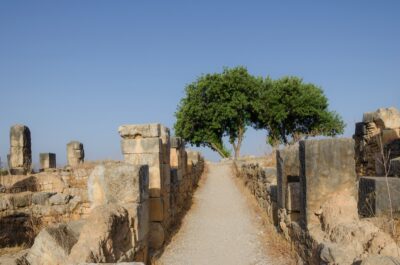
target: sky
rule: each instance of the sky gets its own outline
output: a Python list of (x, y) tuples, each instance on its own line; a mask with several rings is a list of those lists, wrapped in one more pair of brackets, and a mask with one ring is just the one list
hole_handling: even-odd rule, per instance
[[(39, 152), (53, 152), (57, 154), (57, 163), (62, 166), (66, 160), (66, 144), (73, 139), (84, 143), (86, 160), (122, 159), (118, 125), (160, 122), (172, 129), (175, 119), (174, 114), (180, 100), (184, 95), (184, 87), (202, 74), (222, 71), (223, 67), (246, 66), (252, 75), (277, 78), (287, 75), (294, 75), (322, 87), (330, 103), (330, 109), (338, 112), (347, 124), (344, 136), (351, 137), (354, 131), (354, 123), (360, 121), (364, 112), (392, 106), (400, 108), (400, 1), (339, 0), (335, 1), (299, 0), (267, 1), (93, 1), (40, 1), (1, 0), (0, 5), (0, 156), (4, 162), (9, 149), (9, 128), (16, 123), (26, 124), (31, 129), (33, 160), (37, 165)], [(271, 149), (265, 144), (266, 131), (249, 129), (246, 134), (242, 150), (243, 155), (264, 155)], [(206, 158), (216, 160), (219, 155), (207, 149), (201, 149)]]

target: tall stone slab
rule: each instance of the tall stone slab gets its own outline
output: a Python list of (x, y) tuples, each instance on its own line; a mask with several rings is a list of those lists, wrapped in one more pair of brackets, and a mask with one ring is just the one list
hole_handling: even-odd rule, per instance
[(356, 197), (356, 178), (354, 154), (354, 140), (342, 138), (340, 139), (308, 140), (304, 140), (300, 142), (299, 154), (300, 162), (300, 181), (301, 209), (300, 209), (303, 225), (309, 229), (316, 225), (320, 225), (320, 221), (317, 215), (322, 205), (334, 196), (339, 194)]
[(84, 162), (85, 155), (84, 151), (84, 147), (82, 143), (77, 141), (72, 141), (67, 144), (67, 157), (68, 165), (74, 167)]
[(164, 234), (169, 225), (170, 215), (169, 203), (170, 193), (170, 134), (168, 128), (160, 124), (147, 124), (125, 125), (120, 126), (118, 130), (121, 137), (121, 147), (125, 162), (135, 165), (148, 165), (149, 169), (149, 215), (151, 224), (150, 227), (150, 239), (149, 243), (151, 248), (156, 249), (163, 245)]
[(31, 134), (28, 126), (18, 124), (11, 127), (10, 132), (10, 148), (9, 165), (11, 174), (26, 174), (31, 168), (32, 159), (31, 150)]

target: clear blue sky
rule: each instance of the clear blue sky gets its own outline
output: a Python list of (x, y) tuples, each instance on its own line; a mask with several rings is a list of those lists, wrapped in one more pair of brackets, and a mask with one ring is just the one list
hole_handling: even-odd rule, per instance
[[(0, 154), (3, 160), (9, 148), (9, 127), (16, 123), (26, 124), (31, 128), (34, 160), (37, 164), (38, 152), (55, 152), (60, 165), (66, 161), (66, 143), (73, 139), (84, 142), (87, 159), (121, 158), (117, 129), (120, 124), (160, 122), (172, 128), (177, 104), (183, 95), (185, 84), (193, 81), (202, 73), (221, 71), (224, 66), (245, 65), (252, 74), (276, 78), (286, 75), (297, 75), (322, 87), (330, 102), (330, 108), (341, 114), (347, 124), (345, 136), (351, 136), (354, 130), (354, 123), (362, 118), (362, 113), (386, 106), (400, 107), (400, 1), (195, 1), (63, 1), (34, 1), (2, 0), (0, 4)], [(243, 154), (262, 154), (268, 151), (265, 141), (265, 132), (249, 130), (243, 146)], [(215, 153), (204, 151), (208, 158), (218, 158)]]

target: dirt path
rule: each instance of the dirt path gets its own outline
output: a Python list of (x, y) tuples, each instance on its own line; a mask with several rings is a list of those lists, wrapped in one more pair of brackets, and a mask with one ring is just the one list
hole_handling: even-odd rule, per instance
[(158, 262), (164, 265), (187, 265), (237, 264), (246, 265), (271, 264), (266, 255), (260, 239), (262, 231), (258, 222), (254, 221), (254, 217), (246, 200), (233, 181), (229, 165), (219, 164), (210, 164), (208, 176), (204, 182), (199, 188), (194, 195), (192, 207), (185, 217), (182, 226), (165, 250)]

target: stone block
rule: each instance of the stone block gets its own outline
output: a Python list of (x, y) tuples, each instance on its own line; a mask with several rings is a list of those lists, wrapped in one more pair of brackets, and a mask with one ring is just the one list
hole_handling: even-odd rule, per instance
[(277, 202), (279, 208), (285, 208), (286, 204), (286, 196), (288, 183), (288, 179), (294, 179), (299, 178), (300, 171), (299, 148), (299, 144), (294, 144), (296, 145), (289, 146), (284, 149), (279, 150), (276, 152), (277, 170)]
[(400, 139), (400, 129), (398, 128), (394, 129), (383, 129), (381, 133), (382, 133), (382, 144), (385, 145), (394, 141), (395, 140)]
[(180, 151), (179, 149), (171, 148), (170, 151), (170, 166), (173, 168), (178, 168), (179, 166), (180, 161), (181, 163), (180, 155)]
[(188, 164), (195, 165), (199, 162), (200, 158), (200, 153), (196, 151), (188, 150), (187, 153), (187, 160)]
[(400, 177), (400, 157), (396, 157), (398, 158), (391, 159), (390, 162), (390, 173), (389, 171), (390, 176), (395, 176)]
[(300, 193), (302, 197), (300, 210), (302, 217), (303, 224), (308, 228), (314, 225), (320, 225), (320, 221), (315, 214), (325, 202), (335, 195), (340, 194), (344, 194), (356, 197), (356, 179), (354, 153), (354, 143), (353, 139), (339, 138), (341, 139), (307, 140), (300, 141)]
[(56, 154), (54, 153), (40, 153), (40, 162), (41, 170), (53, 168), (56, 168)]
[(119, 135), (123, 138), (129, 139), (150, 138), (157, 138), (161, 136), (161, 125), (157, 123), (153, 124), (145, 124), (127, 125), (123, 125), (118, 128)]
[(121, 141), (121, 145), (122, 153), (125, 154), (135, 154), (154, 153), (158, 153), (162, 152), (162, 143), (161, 139), (157, 138), (143, 138), (141, 139), (122, 139)]
[(292, 183), (288, 183), (288, 187), (286, 197), (286, 209), (290, 212), (300, 212), (301, 205), (300, 204), (301, 199), (300, 192), (300, 182), (290, 182)]
[(149, 210), (150, 212), (149, 200), (145, 200), (144, 202), (140, 203), (129, 203), (121, 204), (128, 212), (130, 220), (130, 226), (134, 228), (135, 232), (134, 234), (135, 238), (135, 242), (142, 242), (147, 239), (149, 234), (150, 224), (150, 215)]
[(391, 108), (381, 108), (377, 110), (374, 114), (374, 115), (373, 119), (377, 126), (382, 129), (386, 128), (387, 129), (391, 129), (400, 128), (400, 111), (393, 107), (389, 107)]
[(152, 222), (150, 225), (149, 244), (150, 248), (154, 249), (158, 249), (161, 248), (164, 242), (165, 238), (165, 234), (163, 226), (158, 222)]
[(136, 166), (125, 163), (115, 164), (106, 164), (108, 163), (96, 166), (90, 175), (88, 181), (88, 195), (92, 207), (109, 203), (126, 203), (133, 202), (138, 203), (147, 200), (149, 196), (149, 171), (148, 166)]
[(150, 213), (150, 221), (163, 221), (164, 219), (164, 203), (163, 198), (151, 198), (149, 199)]
[(131, 164), (138, 165), (148, 165), (149, 167), (158, 166), (160, 165), (162, 161), (161, 157), (161, 153), (155, 153), (151, 154), (124, 154), (124, 161)]
[(161, 197), (162, 191), (163, 187), (164, 189), (162, 174), (162, 170), (161, 165), (157, 165), (159, 166), (155, 166), (149, 167), (149, 191), (150, 197)]
[(67, 157), (68, 165), (74, 167), (84, 162), (85, 153), (84, 152), (84, 148), (83, 144), (77, 141), (72, 141), (67, 144)]
[(362, 136), (367, 134), (366, 127), (365, 123), (363, 122), (359, 122), (355, 124), (355, 135), (358, 137), (362, 137)]
[(183, 177), (182, 170), (178, 169), (174, 169), (176, 168), (172, 169), (171, 170), (171, 185), (176, 185), (180, 183), (182, 181)]
[(179, 137), (171, 137), (170, 140), (171, 149), (178, 149), (182, 147), (183, 146), (183, 142), (181, 138)]
[(267, 186), (267, 191), (269, 194), (272, 201), (276, 203), (277, 201), (277, 192), (278, 188), (277, 185), (269, 185), (271, 186)]
[(367, 217), (372, 217), (376, 216), (389, 215), (390, 211), (389, 195), (388, 190), (388, 185), (390, 193), (392, 202), (393, 212), (399, 214), (400, 212), (400, 196), (397, 195), (400, 193), (400, 178), (387, 177), (388, 184), (385, 177), (361, 177), (359, 181), (359, 197), (358, 206), (360, 215)]

